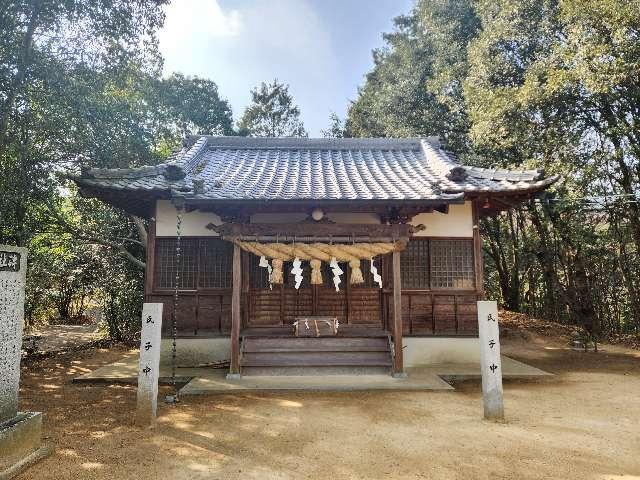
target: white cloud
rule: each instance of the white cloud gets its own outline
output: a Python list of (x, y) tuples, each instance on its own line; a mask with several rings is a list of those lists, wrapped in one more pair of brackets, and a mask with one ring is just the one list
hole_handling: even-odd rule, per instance
[(232, 37), (240, 34), (242, 28), (241, 13), (237, 10), (230, 10), (225, 13), (216, 0), (173, 0), (166, 9), (166, 19), (164, 27), (160, 33), (160, 41), (163, 48), (170, 48), (194, 38), (202, 40), (208, 37)]
[[(179, 71), (186, 74), (208, 77), (218, 83), (221, 94), (229, 99), (233, 107), (235, 119), (239, 118), (244, 107), (250, 100), (249, 90), (262, 81), (269, 81), (275, 78), (290, 84), (295, 99), (301, 107), (303, 118), (315, 134), (326, 123), (339, 72), (339, 65), (332, 47), (330, 35), (310, 0), (245, 0), (233, 3), (234, 8), (226, 8), (227, 0), (174, 0), (167, 10), (166, 24), (159, 36), (161, 52), (165, 58), (165, 72)], [(312, 117), (322, 118), (322, 123), (313, 126)]]

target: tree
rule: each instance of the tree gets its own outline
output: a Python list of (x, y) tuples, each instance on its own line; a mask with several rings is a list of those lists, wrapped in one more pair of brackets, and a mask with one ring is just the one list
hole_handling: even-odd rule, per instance
[(125, 168), (161, 162), (187, 133), (231, 134), (232, 118), (228, 103), (221, 99), (214, 81), (174, 75), (162, 80), (155, 33), (164, 20), (163, 8), (167, 0), (117, 0), (109, 3), (97, 0), (31, 0), (5, 3), (0, 9), (0, 213), (0, 242), (29, 246), (30, 256), (27, 295), (27, 315), (29, 319), (50, 316), (71, 317), (81, 312), (88, 294), (105, 303), (110, 332), (115, 337), (129, 335), (140, 320), (136, 310), (141, 306), (145, 235), (144, 223), (98, 202), (79, 198), (74, 187), (65, 182), (60, 174), (69, 170), (78, 172), (80, 167)]
[(330, 116), (330, 124), (328, 128), (321, 131), (322, 136), (326, 138), (343, 138), (347, 136), (347, 132), (345, 130), (345, 124), (335, 112), (332, 112)]
[(367, 74), (365, 83), (349, 110), (346, 125), (347, 131), (353, 136), (376, 137), (404, 137), (438, 135), (458, 154), (466, 154), (469, 150), (467, 135), (468, 121), (463, 97), (462, 80), (467, 71), (466, 48), (480, 26), (471, 1), (450, 0), (444, 1), (423, 0), (417, 3), (410, 15), (397, 17), (394, 21), (396, 31), (382, 35), (387, 45), (373, 52), (374, 68)]
[(356, 136), (396, 136), (438, 134), (447, 140), (448, 147), (477, 165), (513, 168), (539, 168), (563, 175), (565, 180), (555, 190), (510, 212), (482, 222), (488, 289), (505, 307), (584, 326), (589, 335), (597, 337), (601, 328), (607, 331), (640, 331), (640, 190), (640, 137), (637, 126), (640, 122), (640, 49), (640, 2), (616, 0), (505, 0), (453, 1), (419, 0), (410, 15), (396, 19), (396, 31), (385, 36), (386, 46), (374, 52), (374, 65), (349, 112), (346, 129)]
[(246, 108), (238, 125), (239, 131), (241, 135), (260, 137), (304, 137), (308, 136), (300, 117), (300, 109), (295, 104), (292, 96), (289, 91), (288, 85), (279, 83), (277, 79), (269, 84), (263, 83), (251, 91), (252, 103)]
[(150, 105), (157, 127), (156, 139), (173, 147), (178, 147), (177, 143), (189, 135), (230, 135), (234, 134), (231, 108), (228, 102), (220, 97), (216, 83), (209, 79), (185, 76), (179, 73), (174, 73), (168, 77), (153, 81), (148, 94)]

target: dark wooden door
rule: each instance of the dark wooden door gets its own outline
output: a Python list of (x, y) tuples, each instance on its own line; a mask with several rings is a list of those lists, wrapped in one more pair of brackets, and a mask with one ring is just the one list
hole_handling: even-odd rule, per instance
[[(347, 264), (340, 264), (345, 273), (340, 284), (340, 290), (336, 292), (331, 269), (323, 263), (323, 285), (310, 285), (310, 272), (308, 264), (304, 264), (304, 277), (301, 287), (295, 290), (293, 278), (290, 274), (291, 265), (287, 262), (284, 266), (284, 284), (269, 288), (265, 269), (257, 267), (257, 258), (249, 260), (248, 298), (249, 310), (244, 327), (274, 327), (292, 324), (298, 316), (321, 315), (336, 317), (341, 324), (361, 328), (384, 329), (384, 315), (382, 290), (373, 281), (369, 261), (363, 261), (361, 267), (366, 283), (359, 285), (349, 285), (350, 272)], [(381, 262), (377, 262), (378, 268), (382, 271)]]

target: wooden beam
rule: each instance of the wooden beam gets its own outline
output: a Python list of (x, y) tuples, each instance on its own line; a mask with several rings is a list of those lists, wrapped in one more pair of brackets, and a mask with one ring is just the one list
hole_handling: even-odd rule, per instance
[(402, 322), (402, 308), (401, 285), (400, 256), (400, 252), (394, 251), (392, 255), (393, 289), (393, 330), (394, 348), (393, 371), (393, 376), (404, 376), (403, 365), (403, 350), (402, 331), (403, 327)]
[(449, 204), (462, 204), (465, 200), (461, 194), (451, 194), (453, 198), (412, 200), (346, 199), (326, 200), (318, 199), (314, 200), (288, 199), (255, 200), (225, 199), (199, 199), (187, 196), (186, 202), (202, 211), (208, 211), (221, 215), (228, 214), (235, 217), (248, 217), (256, 213), (296, 213), (305, 212), (309, 213), (316, 208), (320, 208), (326, 213), (342, 212), (375, 213), (382, 217), (393, 218), (396, 214), (412, 217), (420, 213), (440, 209)]
[(239, 238), (243, 240), (272, 241), (279, 240), (283, 242), (296, 240), (302, 242), (307, 238), (311, 241), (323, 241), (331, 239), (337, 242), (342, 241), (350, 243), (363, 241), (390, 242), (396, 240), (405, 240), (426, 227), (422, 225), (415, 226), (408, 224), (396, 224), (392, 225), (374, 224), (345, 224), (314, 222), (301, 222), (297, 223), (268, 223), (258, 224), (226, 223), (221, 225), (209, 224), (205, 228), (216, 232), (226, 238)]
[(231, 318), (232, 322), (231, 329), (231, 343), (230, 376), (235, 377), (240, 376), (240, 340), (241, 306), (241, 293), (242, 283), (241, 260), (241, 250), (238, 245), (234, 244), (233, 258), (232, 283), (232, 291)]

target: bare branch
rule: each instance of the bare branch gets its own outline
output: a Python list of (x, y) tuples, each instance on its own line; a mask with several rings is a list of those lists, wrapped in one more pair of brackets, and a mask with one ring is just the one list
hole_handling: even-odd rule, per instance
[(138, 233), (140, 240), (145, 247), (146, 247), (148, 240), (148, 236), (147, 231), (145, 227), (144, 222), (140, 217), (134, 216), (132, 214), (131, 218), (135, 225), (138, 231)]
[[(114, 249), (125, 256), (129, 261), (139, 268), (143, 270), (146, 268), (146, 263), (137, 258), (122, 244), (92, 235), (86, 235), (68, 222), (61, 216), (59, 212), (54, 209), (50, 209), (50, 211), (54, 216), (62, 228), (74, 235), (76, 239), (86, 244), (103, 245)], [(123, 239), (119, 237), (122, 240), (140, 244), (142, 245), (141, 241), (129, 238)]]

